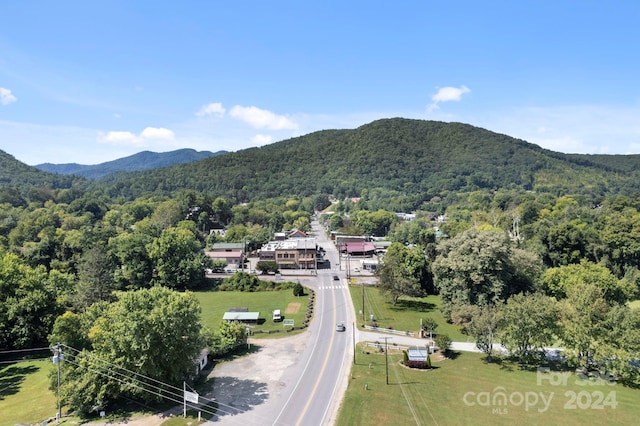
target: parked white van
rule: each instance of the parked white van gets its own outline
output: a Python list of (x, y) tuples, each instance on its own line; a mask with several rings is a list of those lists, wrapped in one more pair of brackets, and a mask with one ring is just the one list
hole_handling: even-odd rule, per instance
[(282, 321), (281, 310), (278, 309), (273, 311), (273, 321), (276, 322)]

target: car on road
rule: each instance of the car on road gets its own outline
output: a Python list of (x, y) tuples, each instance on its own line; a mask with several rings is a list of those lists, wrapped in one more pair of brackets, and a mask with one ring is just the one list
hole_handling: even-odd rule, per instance
[(333, 278), (333, 280), (338, 281), (339, 279), (338, 275), (334, 275)]
[(338, 322), (336, 325), (336, 331), (340, 332), (344, 332), (346, 328), (344, 323), (342, 322)]

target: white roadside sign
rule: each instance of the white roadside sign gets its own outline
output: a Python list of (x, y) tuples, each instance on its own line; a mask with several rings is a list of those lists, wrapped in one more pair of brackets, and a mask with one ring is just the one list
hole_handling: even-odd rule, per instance
[(186, 402), (190, 402), (196, 404), (200, 403), (199, 402), (199, 394), (198, 394), (194, 392), (190, 392), (185, 390), (184, 393), (184, 398)]

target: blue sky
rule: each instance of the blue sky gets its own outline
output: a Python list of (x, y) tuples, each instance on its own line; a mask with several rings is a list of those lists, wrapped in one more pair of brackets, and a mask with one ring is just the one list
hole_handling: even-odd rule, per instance
[(3, 2), (0, 8), (0, 149), (28, 164), (77, 162), (92, 165), (147, 150), (163, 152), (186, 147), (201, 150), (235, 150), (258, 146), (323, 129), (354, 128), (380, 118), (397, 117), (463, 122), (522, 139), (559, 152), (621, 154), (640, 153), (640, 1), (376, 1), (197, 1), (175, 2), (145, 1), (37, 1)]

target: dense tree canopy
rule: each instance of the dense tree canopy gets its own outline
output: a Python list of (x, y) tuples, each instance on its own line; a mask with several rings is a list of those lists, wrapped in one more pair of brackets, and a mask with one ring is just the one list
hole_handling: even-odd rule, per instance
[(424, 253), (419, 247), (408, 248), (398, 243), (393, 243), (389, 248), (383, 260), (382, 264), (378, 266), (376, 273), (379, 279), (378, 287), (382, 293), (387, 294), (391, 299), (394, 306), (401, 296), (422, 296), (426, 294), (431, 282), (431, 275), (428, 262)]
[(519, 358), (523, 362), (542, 357), (542, 348), (552, 345), (559, 334), (558, 319), (558, 306), (555, 299), (541, 294), (520, 294), (513, 295), (501, 308), (501, 319), (500, 336), (501, 342), (511, 354)]
[[(472, 229), (449, 240), (443, 240), (438, 247), (438, 255), (432, 265), (435, 283), (442, 298), (445, 314), (450, 314), (455, 307), (469, 304), (483, 306), (492, 305), (505, 300), (512, 295), (531, 288), (537, 276), (529, 276), (537, 271), (535, 257), (514, 256), (514, 250), (511, 243), (503, 231), (479, 231)], [(519, 260), (520, 268), (516, 267), (515, 259)]]
[(58, 318), (52, 335), (53, 343), (63, 343), (66, 358), (65, 367), (65, 378), (62, 382), (61, 393), (64, 403), (82, 415), (109, 407), (123, 397), (132, 397), (145, 401), (152, 401), (158, 398), (164, 385), (178, 386), (194, 372), (194, 361), (205, 343), (201, 330), (199, 304), (192, 294), (180, 293), (161, 287), (118, 293), (116, 301), (110, 304), (97, 304), (80, 316), (68, 313)]

